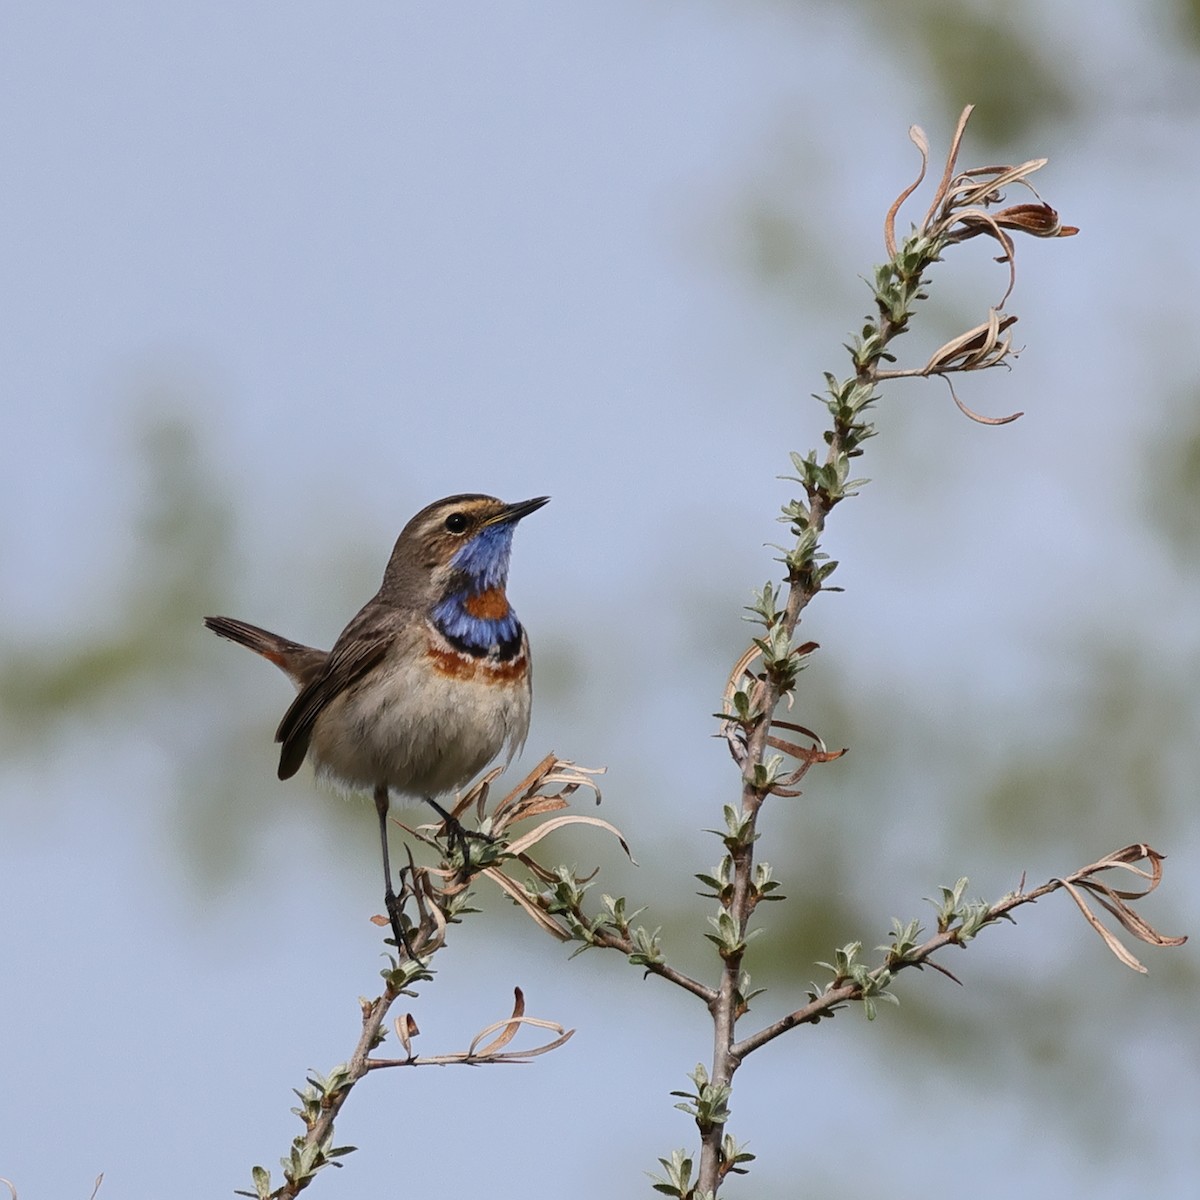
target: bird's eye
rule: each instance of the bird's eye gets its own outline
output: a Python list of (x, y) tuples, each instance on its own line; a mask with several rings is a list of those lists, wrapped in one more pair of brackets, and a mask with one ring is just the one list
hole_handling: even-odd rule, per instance
[(446, 529), (453, 533), (461, 533), (469, 526), (469, 518), (463, 512), (454, 512), (446, 517), (444, 524)]

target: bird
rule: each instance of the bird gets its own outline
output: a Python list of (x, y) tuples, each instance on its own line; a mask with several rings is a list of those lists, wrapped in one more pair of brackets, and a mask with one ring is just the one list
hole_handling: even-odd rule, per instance
[(206, 617), (203, 624), (219, 636), (253, 650), (285, 673), (298, 691), (274, 735), (280, 746), (279, 779), (294, 777), (307, 757), (318, 774), (353, 790), (372, 790), (378, 816), (387, 901), (394, 931), (401, 937), (388, 853), (387, 820), (392, 793), (425, 800), (461, 839), (463, 830), (436, 798), (463, 786), (504, 751), (509, 762), (524, 746), (530, 723), (532, 684), (529, 638), (505, 594), (513, 536), (517, 523), (546, 504), (548, 496), (508, 504), (490, 495), (463, 492), (431, 503), (410, 519), (396, 541), (378, 592), (357, 612), (327, 653), (231, 617)]

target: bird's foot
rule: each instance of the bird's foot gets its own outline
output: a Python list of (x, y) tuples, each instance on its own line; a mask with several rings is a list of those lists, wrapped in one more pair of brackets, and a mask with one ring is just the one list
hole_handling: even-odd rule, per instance
[(464, 875), (469, 874), (472, 868), (469, 845), (471, 840), (491, 845), (495, 844), (500, 840), (494, 835), (483, 831), (466, 828), (457, 817), (452, 814), (431, 797), (426, 797), (427, 802), (441, 818), (451, 849), (457, 846), (462, 855), (463, 861), (462, 871)]

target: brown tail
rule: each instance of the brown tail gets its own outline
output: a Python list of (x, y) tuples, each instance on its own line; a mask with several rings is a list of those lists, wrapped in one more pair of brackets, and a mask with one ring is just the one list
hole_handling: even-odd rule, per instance
[(221, 637), (251, 649), (284, 671), (299, 689), (319, 672), (327, 656), (325, 651), (299, 644), (240, 620), (221, 616), (204, 618), (205, 626)]

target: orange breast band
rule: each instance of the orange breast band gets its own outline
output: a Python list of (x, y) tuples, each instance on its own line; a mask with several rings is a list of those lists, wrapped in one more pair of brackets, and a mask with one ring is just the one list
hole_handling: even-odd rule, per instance
[(528, 665), (524, 652), (519, 653), (511, 660), (498, 663), (475, 658), (455, 650), (447, 650), (431, 645), (426, 652), (435, 670), (440, 674), (461, 680), (477, 680), (487, 685), (509, 684), (523, 679), (528, 671)]
[(499, 620), (508, 616), (510, 608), (505, 592), (502, 588), (493, 588), (466, 597), (463, 602), (463, 608), (470, 616), (485, 620)]

